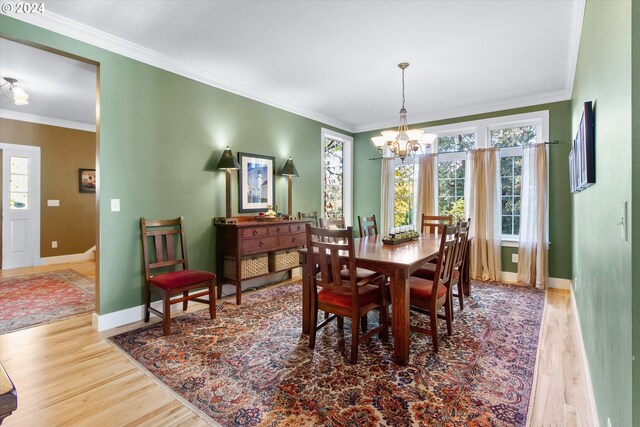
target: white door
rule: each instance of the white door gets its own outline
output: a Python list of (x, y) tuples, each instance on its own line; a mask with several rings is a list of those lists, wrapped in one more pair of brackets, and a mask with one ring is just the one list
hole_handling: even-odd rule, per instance
[(25, 146), (0, 143), (2, 153), (2, 269), (7, 269), (40, 265), (40, 147)]

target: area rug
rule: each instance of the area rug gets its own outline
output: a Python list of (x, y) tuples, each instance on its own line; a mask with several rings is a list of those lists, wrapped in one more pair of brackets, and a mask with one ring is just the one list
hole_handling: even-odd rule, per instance
[(53, 272), (27, 275), (0, 279), (0, 334), (4, 334), (25, 328), (47, 323), (94, 310), (95, 304), (95, 282), (72, 269)]
[[(445, 324), (441, 322), (440, 351), (434, 354), (430, 337), (411, 333), (410, 365), (401, 368), (392, 361), (392, 344), (383, 344), (377, 337), (360, 346), (358, 365), (346, 364), (350, 343), (350, 327), (346, 320), (344, 333), (338, 330), (335, 323), (319, 332), (315, 351), (308, 349), (308, 338), (301, 334), (301, 293), (299, 284), (270, 289), (244, 298), (241, 306), (226, 302), (218, 305), (217, 320), (209, 319), (205, 310), (177, 317), (173, 321), (171, 335), (163, 338), (160, 323), (111, 337), (114, 343), (185, 401), (223, 426), (373, 426), (377, 425), (400, 426), (423, 425), (452, 426), (525, 426), (533, 380), (539, 331), (544, 307), (544, 292), (525, 287), (473, 283), (473, 296), (466, 300), (464, 312), (456, 311), (453, 336), (447, 338)], [(378, 314), (372, 314), (369, 323), (374, 326)]]

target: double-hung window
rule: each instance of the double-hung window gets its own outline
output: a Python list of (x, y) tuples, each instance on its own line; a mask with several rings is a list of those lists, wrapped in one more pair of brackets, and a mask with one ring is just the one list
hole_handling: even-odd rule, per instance
[(465, 198), (466, 152), (476, 146), (476, 135), (474, 131), (465, 131), (448, 134), (443, 134), (438, 136), (436, 149), (438, 153), (438, 215), (452, 215), (456, 221), (460, 221), (464, 219), (465, 215)]

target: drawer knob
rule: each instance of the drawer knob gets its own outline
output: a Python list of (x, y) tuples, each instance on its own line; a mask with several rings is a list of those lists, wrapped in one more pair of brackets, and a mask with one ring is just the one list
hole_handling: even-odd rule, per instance
[(281, 230), (279, 226), (276, 231), (279, 233)]
[(264, 246), (264, 242), (262, 241), (259, 242), (259, 247), (263, 247)]
[(254, 236), (258, 234), (257, 230), (253, 230), (252, 234), (254, 235)]
[(292, 242), (295, 242), (296, 241), (296, 237), (292, 237)]

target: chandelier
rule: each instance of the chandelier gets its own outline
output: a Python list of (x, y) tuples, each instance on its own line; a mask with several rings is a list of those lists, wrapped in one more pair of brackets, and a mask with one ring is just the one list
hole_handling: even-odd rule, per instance
[(17, 81), (16, 79), (8, 77), (3, 77), (5, 83), (1, 84), (0, 87), (1, 88), (9, 84), (9, 95), (2, 95), (8, 97), (10, 101), (17, 105), (27, 105), (28, 103), (29, 94), (21, 87), (16, 85)]
[(433, 135), (427, 134), (421, 129), (409, 129), (407, 119), (407, 111), (405, 107), (405, 84), (404, 77), (405, 69), (409, 67), (409, 63), (403, 62), (397, 65), (402, 71), (402, 106), (400, 110), (400, 122), (397, 131), (391, 130), (382, 131), (380, 136), (372, 137), (372, 141), (380, 153), (384, 157), (390, 157), (399, 158), (403, 161), (408, 156), (414, 156), (426, 153), (426, 149), (433, 141)]

